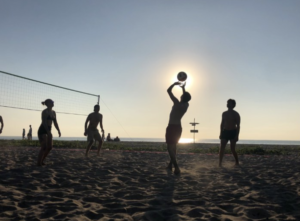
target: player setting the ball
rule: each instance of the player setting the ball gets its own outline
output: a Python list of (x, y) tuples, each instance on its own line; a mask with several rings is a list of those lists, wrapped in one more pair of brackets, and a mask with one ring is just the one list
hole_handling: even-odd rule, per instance
[[(185, 81), (187, 77), (187, 76), (184, 72), (180, 72), (177, 77), (179, 81), (179, 82), (176, 82), (170, 86), (167, 90), (168, 93), (170, 97), (173, 102), (173, 106), (170, 114), (168, 128), (167, 126), (166, 133), (166, 141), (169, 154), (170, 158), (170, 162), (167, 167), (167, 169), (172, 170), (172, 166), (174, 166), (175, 170), (174, 169), (174, 174), (180, 174), (180, 170), (178, 165), (177, 162), (176, 156), (177, 152), (176, 146), (181, 136), (182, 130), (181, 123), (181, 119), (186, 112), (189, 106), (189, 103), (188, 103), (191, 99), (191, 95), (187, 92), (185, 90), (185, 83), (180, 82), (181, 81)], [(173, 95), (172, 90), (175, 85), (181, 85), (183, 94), (181, 96), (180, 101)]]

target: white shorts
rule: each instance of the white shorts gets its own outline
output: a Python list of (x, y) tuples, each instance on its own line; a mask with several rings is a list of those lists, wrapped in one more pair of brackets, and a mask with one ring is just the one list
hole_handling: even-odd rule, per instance
[(98, 130), (87, 130), (87, 141), (94, 141), (94, 140), (98, 141), (102, 141), (102, 138)]

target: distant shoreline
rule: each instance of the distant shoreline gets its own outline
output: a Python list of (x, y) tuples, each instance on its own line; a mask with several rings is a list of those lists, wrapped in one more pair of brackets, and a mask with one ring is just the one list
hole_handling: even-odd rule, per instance
[[(259, 144), (237, 144), (236, 150), (238, 154), (243, 155), (255, 154), (260, 155), (291, 155), (300, 156), (300, 145), (281, 145)], [(102, 149), (103, 150), (134, 151), (142, 151), (163, 152), (167, 152), (166, 144), (164, 142), (130, 141), (122, 141), (120, 142), (104, 142)], [(218, 154), (219, 150), (219, 144), (215, 143), (182, 143), (178, 145), (178, 153), (188, 153), (211, 154)], [(35, 140), (30, 141), (26, 140), (5, 140), (1, 139), (0, 142), (0, 149), (10, 150), (8, 148), (21, 147), (29, 147), (40, 148), (39, 141)], [(87, 141), (61, 141), (53, 140), (53, 150), (58, 149), (80, 149), (84, 150), (87, 145)], [(225, 153), (227, 154), (231, 154), (231, 150), (228, 144)]]
[[(267, 145), (300, 145), (300, 140), (241, 140), (237, 143), (240, 144), (248, 144)], [(162, 143), (166, 142), (164, 138), (122, 138), (121, 136), (121, 141), (124, 142), (151, 142), (155, 143), (157, 142)], [(86, 137), (64, 137), (58, 138), (60, 137), (55, 137), (52, 139), (59, 141), (86, 141)], [(196, 143), (201, 144), (205, 143), (208, 144), (219, 144), (219, 139), (199, 139), (201, 140), (196, 140)], [(22, 140), (21, 136), (0, 136), (0, 140)], [(33, 140), (38, 140), (38, 138), (33, 136)], [(188, 142), (186, 143), (193, 144), (193, 142), (192, 142)]]

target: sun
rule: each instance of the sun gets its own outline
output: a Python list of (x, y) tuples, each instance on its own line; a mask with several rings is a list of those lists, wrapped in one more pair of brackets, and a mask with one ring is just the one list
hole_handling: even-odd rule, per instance
[(192, 143), (193, 141), (193, 139), (189, 138), (180, 138), (179, 143)]

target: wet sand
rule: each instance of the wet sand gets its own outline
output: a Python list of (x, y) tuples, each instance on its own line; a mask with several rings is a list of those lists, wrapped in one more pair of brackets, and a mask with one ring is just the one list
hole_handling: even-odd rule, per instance
[(260, 156), (252, 155), (240, 157), (241, 167), (233, 168), (234, 161), (232, 155), (226, 155), (224, 159), (224, 168), (217, 168), (218, 156), (201, 154), (179, 154), (178, 159), (182, 172), (181, 176), (175, 176), (164, 169), (169, 156), (165, 153), (130, 152), (122, 151), (103, 151), (102, 157), (98, 158), (95, 151), (91, 152), (90, 158), (84, 158), (84, 150), (54, 149), (50, 154), (44, 167), (36, 167), (35, 164), (39, 148), (12, 147), (6, 148), (1, 147), (0, 152), (0, 220), (156, 220), (247, 220), (300, 220), (300, 158), (295, 156)]

